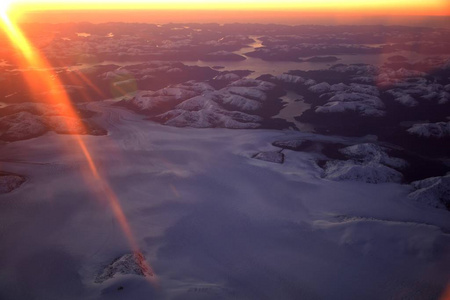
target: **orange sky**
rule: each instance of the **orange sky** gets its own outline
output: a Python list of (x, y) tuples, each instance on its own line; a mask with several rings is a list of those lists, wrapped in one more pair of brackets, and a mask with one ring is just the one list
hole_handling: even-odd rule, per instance
[(446, 0), (327, 0), (280, 0), (276, 1), (270, 0), (128, 0), (67, 0), (63, 1), (59, 0), (0, 0), (2, 3), (10, 2), (10, 9), (17, 13), (24, 11), (47, 10), (63, 10), (128, 9), (156, 9), (165, 10), (169, 9), (184, 10), (247, 10), (256, 11), (260, 10), (271, 11), (298, 11), (314, 13), (339, 13), (383, 15), (450, 15), (450, 1)]
[(0, 0), (0, 12), (5, 10), (9, 3), (8, 15), (18, 22), (36, 22), (51, 23), (84, 22), (98, 23), (111, 22), (173, 23), (271, 23), (295, 25), (306, 24), (338, 25), (343, 24), (372, 24), (450, 27), (450, 0), (125, 0), (124, 0)]

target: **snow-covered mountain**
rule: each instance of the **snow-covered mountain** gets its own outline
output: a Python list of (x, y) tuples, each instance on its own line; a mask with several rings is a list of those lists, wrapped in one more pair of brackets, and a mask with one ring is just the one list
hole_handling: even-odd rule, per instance
[(265, 117), (274, 115), (279, 111), (276, 106), (281, 101), (276, 98), (281, 93), (274, 84), (265, 81), (233, 76), (229, 73), (226, 78), (220, 77), (215, 79), (222, 81), (226, 79), (231, 81), (226, 87), (216, 90), (209, 83), (192, 81), (172, 86), (156, 91), (142, 91), (130, 100), (124, 100), (123, 104), (140, 112), (151, 115), (152, 119), (167, 125), (179, 127), (191, 127), (206, 128), (210, 127), (233, 128), (259, 128)]

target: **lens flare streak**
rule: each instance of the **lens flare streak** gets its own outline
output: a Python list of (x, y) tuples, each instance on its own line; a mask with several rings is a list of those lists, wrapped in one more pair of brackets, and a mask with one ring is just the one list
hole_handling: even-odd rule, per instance
[(28, 72), (24, 72), (25, 79), (32, 93), (39, 94), (46, 103), (53, 105), (63, 105), (64, 109), (63, 114), (68, 117), (66, 123), (69, 132), (74, 138), (89, 168), (90, 175), (88, 180), (90, 184), (94, 184), (101, 187), (102, 197), (106, 198), (109, 206), (120, 225), (122, 231), (126, 238), (129, 245), (133, 252), (138, 264), (143, 268), (143, 274), (152, 274), (152, 277), (147, 276), (148, 281), (157, 287), (157, 279), (148, 263), (142, 260), (143, 257), (128, 221), (121, 206), (118, 198), (106, 180), (101, 175), (91, 153), (83, 139), (74, 129), (71, 120), (77, 120), (81, 121), (68, 95), (65, 91), (59, 94), (47, 93), (43, 95), (40, 91), (44, 88), (49, 91), (60, 90), (62, 85), (59, 79), (53, 72), (51, 67), (32, 45), (18, 27), (8, 16), (5, 10), (0, 12), (0, 22), (1, 26), (7, 34), (11, 42), (23, 58), (19, 58), (19, 65), (25, 69), (31, 68), (41, 70), (43, 76), (34, 76)]

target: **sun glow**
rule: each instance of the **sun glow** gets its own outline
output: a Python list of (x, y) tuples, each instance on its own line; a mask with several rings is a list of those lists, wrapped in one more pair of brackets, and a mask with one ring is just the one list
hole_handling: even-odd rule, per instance
[(10, 3), (11, 5), (12, 0), (5, 0), (0, 2), (0, 14), (2, 18), (5, 18), (9, 9)]
[(125, 10), (137, 10), (141, 9), (160, 10), (241, 10), (264, 11), (290, 11), (294, 10), (309, 13), (360, 13), (372, 15), (376, 14), (399, 15), (450, 15), (450, 2), (446, 0), (430, 0), (426, 1), (420, 0), (368, 0), (364, 1), (356, 0), (282, 0), (278, 1), (266, 0), (217, 0), (213, 1), (207, 0), (135, 0), (128, 1), (122, 0), (67, 0), (63, 1), (53, 0), (13, 0), (12, 9), (19, 11), (48, 10)]

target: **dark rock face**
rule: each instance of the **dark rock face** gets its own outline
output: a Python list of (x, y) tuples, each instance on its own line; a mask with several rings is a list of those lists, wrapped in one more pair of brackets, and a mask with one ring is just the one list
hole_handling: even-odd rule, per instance
[(274, 163), (282, 164), (284, 161), (284, 154), (279, 151), (268, 151), (264, 152), (260, 152), (252, 156), (252, 158), (254, 158), (260, 160), (266, 161)]
[(280, 148), (292, 150), (297, 151), (302, 149), (302, 146), (304, 146), (305, 142), (304, 140), (294, 139), (292, 140), (286, 140), (276, 141), (272, 143), (272, 145)]
[(0, 194), (12, 192), (14, 190), (20, 187), (26, 180), (26, 178), (20, 175), (3, 172), (0, 172)]
[(128, 275), (128, 274), (141, 276), (146, 277), (153, 277), (153, 272), (147, 264), (145, 258), (142, 253), (138, 252), (123, 255), (117, 258), (104, 268), (94, 280), (95, 283), (101, 283), (117, 276), (118, 275)]
[(95, 114), (84, 110), (77, 112), (77, 117), (68, 114), (66, 108), (60, 105), (51, 105), (39, 103), (23, 103), (8, 106), (0, 110), (0, 140), (11, 142), (28, 139), (40, 136), (49, 131), (53, 131), (60, 134), (77, 134), (104, 135), (108, 132), (94, 123), (89, 119)]
[(423, 180), (416, 181), (411, 184), (414, 190), (413, 192), (409, 194), (409, 198), (438, 208), (446, 209), (450, 211), (450, 176), (449, 174), (445, 176), (428, 178)]
[(5, 141), (15, 141), (33, 138), (41, 135), (48, 131), (47, 125), (46, 127), (41, 118), (27, 112), (21, 112), (3, 117), (0, 120), (0, 127), (4, 130), (0, 138)]

